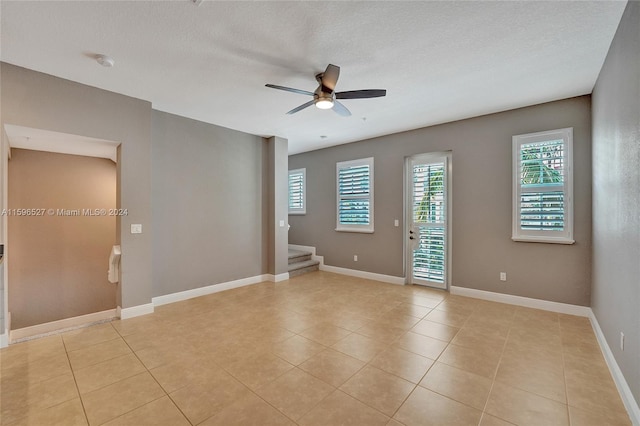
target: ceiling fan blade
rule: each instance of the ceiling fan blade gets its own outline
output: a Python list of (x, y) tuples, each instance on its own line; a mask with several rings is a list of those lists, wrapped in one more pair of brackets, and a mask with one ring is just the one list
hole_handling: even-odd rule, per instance
[(306, 95), (313, 96), (314, 94), (313, 92), (292, 88), (281, 86), (270, 84), (266, 84), (265, 86), (270, 88), (291, 92)]
[(340, 67), (332, 64), (329, 64), (323, 74), (322, 78), (322, 82), (323, 89), (326, 88), (330, 90), (327, 92), (334, 92), (336, 84), (338, 80), (340, 73)]
[(337, 92), (335, 95), (336, 99), (362, 99), (369, 98), (382, 97), (386, 96), (386, 90), (382, 89), (369, 89), (365, 90), (361, 90), (349, 91)]
[(286, 113), (286, 114), (290, 115), (298, 112), (314, 104), (315, 100), (312, 100), (295, 108)]
[(342, 104), (336, 100), (334, 100), (334, 105), (332, 109), (338, 114), (345, 117), (350, 116), (351, 116), (351, 112)]

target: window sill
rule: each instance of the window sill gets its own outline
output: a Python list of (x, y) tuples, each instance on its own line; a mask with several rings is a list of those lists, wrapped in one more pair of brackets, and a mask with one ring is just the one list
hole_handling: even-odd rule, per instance
[(288, 212), (288, 215), (306, 215), (306, 211), (302, 212)]
[(374, 231), (373, 229), (363, 229), (345, 228), (336, 228), (335, 231), (340, 232), (362, 233), (367, 233), (371, 234), (375, 232)]
[(533, 237), (522, 236), (518, 237), (512, 237), (512, 240), (516, 242), (544, 243), (557, 244), (571, 245), (575, 243), (575, 240), (567, 238), (540, 237)]

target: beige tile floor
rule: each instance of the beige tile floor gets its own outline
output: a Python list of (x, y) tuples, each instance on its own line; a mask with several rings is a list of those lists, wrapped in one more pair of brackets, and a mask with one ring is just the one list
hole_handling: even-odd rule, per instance
[(408, 425), (627, 425), (631, 424), (601, 354), (588, 319), (461, 297), (417, 286), (398, 286), (316, 271), (281, 283), (263, 283), (156, 308), (155, 314), (99, 325), (11, 346), (1, 351), (1, 425), (171, 425), (306, 425)]

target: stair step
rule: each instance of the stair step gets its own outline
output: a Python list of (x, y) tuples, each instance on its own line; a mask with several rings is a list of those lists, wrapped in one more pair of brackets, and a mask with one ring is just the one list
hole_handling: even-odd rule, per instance
[(304, 261), (296, 262), (288, 265), (288, 270), (289, 272), (304, 268), (311, 266), (319, 265), (319, 262), (316, 260), (306, 260)]
[(292, 264), (298, 262), (311, 260), (312, 253), (310, 252), (295, 250), (289, 250), (288, 253), (288, 264)]
[(306, 261), (297, 262), (290, 264), (288, 268), (289, 274), (289, 278), (291, 278), (305, 273), (319, 270), (319, 262), (316, 260), (304, 260)]

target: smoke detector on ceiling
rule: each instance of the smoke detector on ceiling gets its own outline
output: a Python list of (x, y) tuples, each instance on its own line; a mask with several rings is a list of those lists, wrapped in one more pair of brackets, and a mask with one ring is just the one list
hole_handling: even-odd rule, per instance
[(104, 67), (113, 67), (115, 63), (115, 61), (110, 56), (100, 54), (96, 56), (96, 61), (101, 65)]

